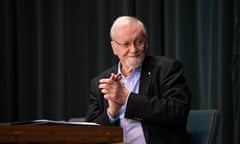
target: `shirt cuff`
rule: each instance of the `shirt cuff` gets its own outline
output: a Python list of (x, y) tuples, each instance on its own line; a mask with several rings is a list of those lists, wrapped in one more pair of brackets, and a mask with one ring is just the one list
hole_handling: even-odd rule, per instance
[(118, 120), (119, 116), (117, 114), (116, 118), (112, 117), (107, 111), (107, 114), (111, 124), (113, 124)]

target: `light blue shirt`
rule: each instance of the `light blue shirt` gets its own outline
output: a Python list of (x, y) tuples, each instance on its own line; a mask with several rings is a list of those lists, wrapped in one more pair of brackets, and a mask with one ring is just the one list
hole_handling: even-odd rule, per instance
[[(117, 118), (115, 119), (108, 115), (111, 122), (115, 122), (119, 117), (120, 121), (120, 126), (121, 126), (123, 130), (123, 134), (124, 142), (126, 144), (144, 144), (146, 143), (142, 127), (141, 123), (142, 122), (131, 119), (129, 119), (125, 118), (125, 113), (127, 102), (127, 100), (125, 104), (125, 105), (122, 106), (120, 110)], [(141, 67), (135, 69), (130, 76), (126, 77), (121, 73), (120, 68), (120, 63), (118, 66), (118, 74), (121, 74), (121, 79), (130, 93), (132, 92), (137, 93), (139, 92), (139, 88), (141, 71)]]

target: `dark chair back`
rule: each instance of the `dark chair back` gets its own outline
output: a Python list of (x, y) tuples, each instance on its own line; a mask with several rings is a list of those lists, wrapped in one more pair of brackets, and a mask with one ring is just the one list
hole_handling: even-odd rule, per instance
[(191, 144), (215, 144), (217, 138), (219, 125), (219, 121), (220, 117), (218, 111), (216, 110), (191, 110), (188, 118), (187, 129), (188, 132), (190, 136), (191, 142)]

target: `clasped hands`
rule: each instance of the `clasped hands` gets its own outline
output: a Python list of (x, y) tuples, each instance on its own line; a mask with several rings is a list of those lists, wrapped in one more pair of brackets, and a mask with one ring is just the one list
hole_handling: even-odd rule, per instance
[(100, 79), (99, 83), (99, 88), (100, 88), (102, 93), (104, 94), (104, 98), (108, 101), (109, 106), (107, 110), (108, 113), (113, 117), (115, 117), (117, 114), (122, 105), (124, 105), (126, 101), (129, 92), (128, 90), (125, 86), (123, 82), (121, 80), (121, 76), (116, 74), (112, 73), (110, 77), (108, 78)]

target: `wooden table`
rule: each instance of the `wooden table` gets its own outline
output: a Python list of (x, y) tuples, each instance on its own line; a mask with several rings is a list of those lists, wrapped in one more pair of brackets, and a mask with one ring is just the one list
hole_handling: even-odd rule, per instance
[(83, 126), (61, 125), (56, 125), (52, 126), (46, 125), (10, 125), (8, 126), (0, 126), (0, 143), (55, 143), (111, 143), (122, 142), (123, 139), (122, 130), (120, 127), (112, 126)]

